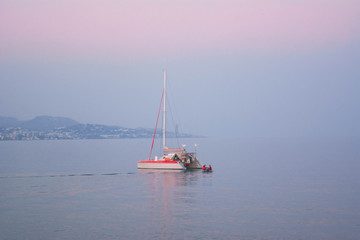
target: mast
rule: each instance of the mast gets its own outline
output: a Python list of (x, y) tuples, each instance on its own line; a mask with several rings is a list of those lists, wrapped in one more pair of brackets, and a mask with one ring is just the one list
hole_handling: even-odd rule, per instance
[(166, 100), (165, 102), (166, 96), (166, 68), (164, 71), (164, 81), (163, 104), (163, 153), (166, 147), (166, 129), (165, 131), (166, 127)]

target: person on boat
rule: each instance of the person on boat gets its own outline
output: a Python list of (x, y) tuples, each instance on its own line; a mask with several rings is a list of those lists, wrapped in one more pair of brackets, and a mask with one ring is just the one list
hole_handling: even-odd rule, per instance
[(206, 170), (206, 165), (203, 165), (202, 170), (206, 171), (204, 170)]
[(208, 170), (211, 171), (212, 171), (212, 169), (211, 165), (209, 165)]

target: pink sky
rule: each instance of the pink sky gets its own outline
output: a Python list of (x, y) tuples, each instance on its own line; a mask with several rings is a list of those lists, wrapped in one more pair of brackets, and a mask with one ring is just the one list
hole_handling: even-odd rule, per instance
[(223, 51), (227, 52), (242, 51), (311, 51), (315, 49), (345, 45), (359, 41), (360, 17), (360, 1), (284, 1), (280, 0), (266, 1), (179, 1), (168, 3), (164, 1), (127, 1), (123, 2), (113, 1), (12, 1), (0, 1), (0, 50), (6, 56), (34, 56), (67, 54), (74, 55), (116, 55), (121, 56), (190, 53), (201, 51)]

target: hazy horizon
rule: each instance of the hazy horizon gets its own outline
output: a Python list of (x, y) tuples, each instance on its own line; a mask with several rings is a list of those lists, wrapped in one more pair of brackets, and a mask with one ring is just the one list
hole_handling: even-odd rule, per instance
[(68, 117), (79, 122), (134, 127), (154, 128), (163, 84), (163, 70), (168, 69), (168, 95), (174, 110), (173, 116), (184, 132), (196, 135), (219, 136), (360, 136), (360, 113), (358, 109), (360, 100), (360, 3), (354, 0), (338, 1), (294, 1), (290, 3), (280, 0), (254, 2), (249, 0), (237, 1), (145, 1), (66, 1), (57, 2), (17, 0), (0, 0), (0, 83), (2, 87), (0, 98), (0, 116), (16, 117), (21, 120), (28, 120), (41, 115)]

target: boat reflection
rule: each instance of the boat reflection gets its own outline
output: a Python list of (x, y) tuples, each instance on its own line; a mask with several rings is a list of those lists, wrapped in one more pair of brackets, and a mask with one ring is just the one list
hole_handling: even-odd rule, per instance
[(146, 205), (150, 208), (149, 210), (151, 222), (157, 225), (153, 228), (157, 228), (156, 226), (161, 226), (161, 232), (155, 237), (161, 239), (168, 239), (173, 237), (171, 234), (179, 230), (175, 229), (179, 222), (191, 222), (191, 212), (197, 208), (199, 198), (197, 196), (201, 187), (198, 183), (203, 180), (202, 176), (203, 174), (201, 170), (182, 171), (176, 170), (160, 170), (140, 169), (137, 171), (143, 175), (142, 180), (144, 183), (146, 190), (146, 198), (150, 201)]
[(138, 172), (141, 173), (156, 173), (160, 172), (164, 173), (168, 172), (169, 173), (184, 172), (184, 170), (182, 169), (138, 169)]
[(160, 188), (168, 191), (172, 188), (181, 186), (196, 185), (200, 176), (202, 175), (202, 171), (198, 169), (194, 170), (179, 170), (157, 169), (138, 169), (138, 172), (142, 174), (148, 174), (149, 176), (142, 179), (146, 180), (146, 184), (149, 185), (150, 189), (156, 190)]

